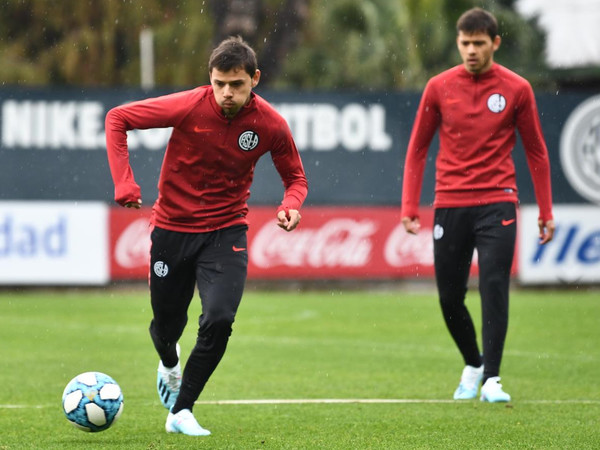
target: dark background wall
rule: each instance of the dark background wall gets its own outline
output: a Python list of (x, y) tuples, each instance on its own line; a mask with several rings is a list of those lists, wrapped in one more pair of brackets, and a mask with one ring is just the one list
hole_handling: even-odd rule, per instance
[[(257, 91), (285, 114), (298, 142), (310, 185), (307, 205), (400, 205), (401, 179), (405, 152), (420, 94), (412, 92), (336, 93), (320, 92), (306, 93)], [(168, 91), (144, 91), (136, 89), (5, 89), (0, 90), (0, 200), (99, 200), (111, 203), (113, 198), (113, 187), (108, 167), (103, 138), (104, 116), (111, 107), (125, 102), (168, 93)], [(551, 159), (555, 203), (586, 203), (585, 199), (575, 192), (565, 178), (560, 164), (559, 151), (561, 131), (569, 115), (592, 92), (573, 91), (556, 93), (537, 93), (538, 105)], [(151, 204), (157, 196), (156, 185), (168, 129), (140, 138), (141, 142), (131, 147), (131, 161), (137, 181), (141, 186), (145, 205)], [(251, 200), (252, 204), (275, 204), (280, 201), (282, 192), (281, 183), (268, 156), (264, 156), (257, 166)], [(523, 150), (519, 140), (514, 154), (522, 203), (535, 203), (534, 196)], [(433, 166), (437, 145), (437, 137), (431, 146), (423, 189), (422, 204), (430, 204), (433, 199)], [(331, 122), (331, 127), (318, 121), (324, 117)]]

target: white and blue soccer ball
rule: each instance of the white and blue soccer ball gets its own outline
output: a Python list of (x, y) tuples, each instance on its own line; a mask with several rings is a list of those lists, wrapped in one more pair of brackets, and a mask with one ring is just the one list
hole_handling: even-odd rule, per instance
[(63, 410), (68, 421), (81, 430), (91, 432), (96, 432), (105, 430), (115, 423), (122, 413), (123, 407), (123, 396), (120, 386), (109, 376), (100, 372), (86, 372), (78, 375), (69, 382), (64, 390), (62, 398)]

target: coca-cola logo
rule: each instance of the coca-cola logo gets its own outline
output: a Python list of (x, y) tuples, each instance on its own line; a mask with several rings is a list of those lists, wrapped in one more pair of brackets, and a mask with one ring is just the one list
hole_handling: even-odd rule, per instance
[(151, 232), (148, 219), (144, 218), (140, 218), (128, 225), (123, 231), (116, 241), (114, 255), (116, 263), (122, 267), (127, 269), (131, 269), (148, 265), (150, 257), (149, 251), (150, 249), (150, 236)]
[(406, 232), (403, 224), (400, 224), (393, 229), (386, 242), (384, 250), (384, 256), (386, 261), (390, 266), (397, 267), (405, 267), (415, 265), (415, 264), (433, 266), (433, 243), (430, 230), (424, 229), (417, 235), (411, 235)]
[(252, 262), (260, 268), (267, 268), (279, 266), (324, 268), (329, 267), (359, 267), (364, 266), (368, 263), (372, 253), (373, 243), (371, 238), (378, 228), (372, 220), (356, 220), (349, 218), (333, 219), (323, 223), (319, 228), (298, 228), (292, 233), (281, 233), (273, 223), (267, 223), (258, 231), (252, 243), (250, 254)]

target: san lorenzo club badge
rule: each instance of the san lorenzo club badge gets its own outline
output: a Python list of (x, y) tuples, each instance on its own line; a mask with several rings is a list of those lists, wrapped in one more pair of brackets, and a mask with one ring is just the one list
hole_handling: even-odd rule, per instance
[(245, 151), (250, 151), (257, 147), (259, 141), (259, 137), (257, 133), (251, 130), (249, 130), (244, 132), (239, 136), (238, 140), (238, 144), (241, 149)]
[(498, 93), (490, 95), (487, 101), (487, 105), (490, 111), (494, 113), (500, 113), (505, 109), (506, 105), (506, 98)]
[(156, 261), (153, 267), (155, 274), (159, 277), (164, 277), (168, 274), (169, 268), (167, 264), (163, 261)]

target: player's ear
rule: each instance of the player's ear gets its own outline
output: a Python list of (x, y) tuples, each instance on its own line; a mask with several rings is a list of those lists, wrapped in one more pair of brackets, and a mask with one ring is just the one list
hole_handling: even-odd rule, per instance
[(493, 40), (493, 50), (496, 51), (500, 47), (501, 43), (501, 39), (500, 35), (496, 35), (494, 39)]
[(261, 73), (260, 70), (257, 69), (251, 79), (251, 87), (253, 88), (257, 86), (259, 82)]

